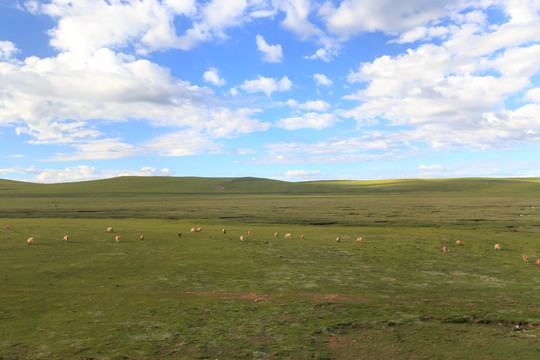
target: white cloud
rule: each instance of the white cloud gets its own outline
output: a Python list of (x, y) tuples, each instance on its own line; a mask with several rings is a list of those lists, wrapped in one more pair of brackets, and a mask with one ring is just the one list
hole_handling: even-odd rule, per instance
[(222, 78), (219, 76), (218, 71), (216, 68), (211, 67), (208, 71), (206, 71), (203, 75), (204, 80), (211, 83), (215, 85), (221, 86), (225, 85), (226, 81)]
[(304, 58), (314, 60), (318, 59), (326, 62), (330, 62), (337, 54), (337, 52), (329, 48), (320, 48), (313, 54), (308, 56), (304, 56)]
[(412, 43), (419, 40), (425, 41), (430, 40), (434, 38), (442, 38), (446, 36), (450, 33), (451, 29), (449, 27), (439, 26), (431, 27), (419, 26), (401, 34), (399, 38), (390, 42), (395, 42), (401, 44), (408, 43)]
[(205, 20), (210, 26), (212, 28), (216, 29), (219, 35), (223, 36), (222, 30), (228, 27), (235, 26), (245, 21), (244, 19), (246, 16), (245, 11), (248, 4), (246, 0), (231, 0), (225, 1), (217, 0), (213, 0), (204, 7), (203, 12)]
[(313, 77), (315, 81), (318, 86), (331, 86), (333, 85), (333, 81), (323, 74), (315, 73), (313, 76)]
[(250, 109), (246, 108), (234, 110), (234, 111), (228, 108), (217, 108), (210, 112), (208, 121), (205, 125), (206, 133), (213, 138), (230, 138), (238, 136), (242, 134), (246, 134), (254, 132), (264, 131), (270, 128), (270, 123), (260, 121), (251, 117), (253, 116), (261, 111), (260, 109)]
[(321, 179), (324, 175), (321, 171), (316, 171), (296, 170), (288, 170), (290, 171), (286, 171), (283, 175), (278, 176), (278, 178), (289, 181), (304, 181)]
[(195, 12), (196, 10), (196, 4), (195, 0), (163, 0), (164, 4), (173, 10), (175, 14), (191, 14)]
[(445, 1), (440, 0), (436, 1), (430, 0), (398, 1), (389, 0), (367, 1), (343, 0), (337, 8), (330, 2), (326, 2), (323, 7), (319, 10), (319, 14), (325, 22), (326, 28), (332, 33), (346, 39), (361, 32), (370, 32), (381, 31), (392, 34), (410, 29), (439, 19), (447, 14), (447, 7), (451, 6)]
[(322, 112), (326, 111), (331, 108), (331, 104), (323, 100), (307, 101), (304, 103), (299, 103), (295, 100), (291, 99), (285, 103), (291, 107), (304, 110), (313, 111), (317, 111)]
[(0, 174), (14, 174), (29, 175), (33, 176), (27, 181), (42, 183), (51, 183), (70, 182), (91, 180), (116, 177), (121, 176), (168, 176), (173, 175), (173, 172), (165, 168), (160, 170), (146, 166), (139, 169), (125, 169), (103, 170), (98, 170), (94, 167), (86, 165), (79, 165), (72, 167), (67, 167), (63, 169), (40, 169), (33, 167), (24, 168), (19, 166), (15, 166), (5, 169), (0, 169)]
[[(129, 144), (123, 139), (114, 139), (99, 129), (101, 124), (111, 122), (122, 122), (128, 119), (140, 119), (152, 126), (165, 126), (173, 128), (173, 133), (178, 129), (189, 129), (211, 135), (210, 149), (217, 148), (213, 142), (221, 136), (229, 137), (254, 131), (264, 131), (270, 125), (250, 118), (260, 110), (235, 108), (233, 104), (223, 105), (210, 89), (193, 85), (171, 76), (169, 70), (147, 60), (137, 60), (133, 57), (102, 48), (80, 62), (73, 63), (71, 53), (61, 53), (55, 57), (41, 59), (29, 56), (24, 62), (12, 63), (0, 62), (0, 81), (3, 90), (0, 95), (0, 126), (14, 126), (18, 135), (24, 134), (31, 135), (31, 144), (64, 144), (72, 146), (76, 150), (74, 154), (58, 154), (49, 160), (117, 159), (132, 156), (140, 151), (139, 144)], [(269, 81), (270, 88), (261, 87), (261, 91), (283, 91), (289, 89), (292, 83), (285, 77), (279, 81)], [(211, 68), (205, 75), (206, 80), (221, 84), (225, 81), (220, 78), (216, 69)], [(185, 152), (176, 150), (179, 155)]]
[(218, 153), (223, 152), (223, 144), (219, 143), (219, 139), (226, 138), (234, 138), (241, 135), (260, 131), (264, 131), (270, 128), (270, 124), (251, 118), (261, 110), (255, 109), (241, 109), (233, 110), (226, 108), (216, 108), (209, 111), (206, 115), (205, 119), (200, 122), (198, 127), (193, 127), (189, 129), (173, 132), (145, 141), (138, 146), (146, 153), (156, 154), (160, 156), (185, 156)]
[(540, 87), (538, 87), (528, 90), (525, 96), (528, 99), (538, 104), (540, 104)]
[[(147, 54), (152, 51), (174, 48), (185, 50), (191, 49), (201, 42), (208, 41), (216, 37), (227, 38), (226, 32), (228, 28), (239, 26), (255, 18), (272, 16), (276, 11), (263, 2), (240, 0), (223, 1), (219, 0), (209, 1), (203, 5), (193, 0), (170, 0), (158, 1), (154, 0), (122, 1), (80, 0), (72, 3), (64, 0), (53, 0), (49, 3), (41, 3), (29, 0), (25, 4), (26, 9), (35, 14), (42, 13), (58, 19), (58, 25), (49, 32), (52, 45), (63, 52), (70, 52), (79, 60), (103, 47), (122, 49), (133, 45), (140, 54)], [(174, 20), (179, 17), (189, 25), (183, 34), (178, 35)]]
[(351, 84), (360, 86), (360, 90), (344, 98), (359, 101), (360, 105), (348, 111), (342, 112), (342, 116), (355, 118), (359, 124), (373, 124), (387, 121), (391, 124), (405, 124), (416, 127), (406, 133), (410, 139), (426, 143), (435, 148), (459, 146), (480, 149), (507, 147), (525, 140), (536, 141), (540, 129), (534, 117), (532, 107), (524, 107), (513, 112), (501, 111), (507, 98), (525, 93), (531, 85), (531, 78), (540, 71), (540, 63), (536, 60), (540, 55), (540, 46), (530, 40), (539, 40), (540, 26), (537, 19), (531, 19), (525, 23), (508, 23), (487, 29), (484, 17), (472, 10), (472, 14), (463, 13), (459, 23), (453, 25), (452, 30), (441, 45), (426, 44), (397, 56), (383, 56), (369, 63), (362, 64), (358, 72), (350, 72), (348, 79)]
[(281, 119), (276, 123), (276, 126), (289, 130), (295, 130), (305, 128), (311, 128), (320, 130), (326, 128), (334, 126), (339, 120), (335, 115), (331, 114), (310, 113), (306, 113), (301, 116), (289, 118)]
[(157, 154), (161, 156), (182, 156), (199, 155), (205, 153), (216, 153), (220, 151), (222, 147), (221, 145), (217, 143), (210, 137), (194, 130), (184, 130), (157, 137), (141, 144), (142, 147), (149, 152)]
[(306, 0), (274, 0), (273, 3), (279, 10), (285, 12), (286, 16), (282, 23), (284, 27), (296, 33), (301, 39), (306, 40), (312, 37), (319, 37), (324, 36), (323, 31), (313, 24), (308, 18), (313, 6), (313, 2)]
[(264, 39), (261, 35), (256, 35), (256, 41), (258, 50), (263, 53), (263, 60), (267, 62), (274, 63), (278, 63), (282, 62), (283, 58), (282, 48), (280, 44), (276, 45), (269, 45)]
[(258, 76), (258, 78), (254, 80), (247, 80), (239, 87), (249, 93), (264, 92), (269, 98), (273, 92), (278, 91), (285, 91), (290, 90), (292, 86), (292, 82), (285, 76), (278, 81), (272, 78), (267, 78), (262, 76)]
[(12, 58), (19, 50), (12, 42), (8, 41), (0, 41), (0, 61), (8, 61), (12, 60)]
[(93, 160), (103, 160), (127, 158), (136, 154), (139, 150), (136, 146), (125, 143), (118, 139), (114, 139), (102, 139), (90, 141), (83, 143), (77, 143), (72, 146), (78, 150), (74, 153), (70, 154), (57, 154), (49, 160), (52, 161), (70, 161)]

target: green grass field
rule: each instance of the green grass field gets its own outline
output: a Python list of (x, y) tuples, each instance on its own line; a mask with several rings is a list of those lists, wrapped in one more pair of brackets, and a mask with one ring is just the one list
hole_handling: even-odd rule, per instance
[[(0, 359), (398, 359), (538, 359), (540, 355), (540, 266), (534, 263), (540, 256), (540, 179), (459, 179), (431, 180), (284, 182), (250, 178), (127, 178), (49, 185), (0, 180)], [(202, 227), (202, 232), (190, 233), (190, 227)], [(25, 242), (29, 236), (36, 237), (33, 246)], [(494, 251), (494, 243), (501, 243), (502, 251)], [(524, 253), (530, 257), (529, 264), (521, 260)], [(114, 226), (114, 233), (106, 233), (107, 226)], [(68, 233), (70, 242), (61, 240)]]

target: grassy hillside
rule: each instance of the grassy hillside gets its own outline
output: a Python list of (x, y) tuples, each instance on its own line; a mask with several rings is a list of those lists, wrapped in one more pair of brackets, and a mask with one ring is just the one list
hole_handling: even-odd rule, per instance
[(34, 184), (0, 180), (0, 200), (4, 203), (0, 210), (0, 217), (9, 218), (47, 217), (82, 218), (220, 219), (240, 223), (275, 223), (324, 225), (375, 226), (439, 226), (443, 225), (464, 226), (501, 226), (504, 220), (504, 226), (531, 225), (530, 213), (535, 212), (540, 204), (540, 181), (534, 178), (522, 179), (460, 179), (426, 180), (346, 181), (323, 181), (292, 183), (265, 179), (249, 178), (185, 178), (163, 177), (122, 177), (113, 179), (63, 184)]
[(404, 195), (414, 193), (448, 193), (473, 195), (492, 194), (508, 195), (527, 194), (540, 190), (540, 178), (507, 178), (503, 179), (483, 178), (437, 179), (422, 180), (416, 179), (361, 181), (324, 181), (290, 182), (258, 178), (211, 178), (189, 177), (119, 177), (110, 179), (56, 184), (39, 184), (4, 180), (0, 180), (0, 195), (15, 195), (34, 194), (45, 195), (72, 194), (126, 194), (133, 193), (178, 194), (313, 194), (321, 193), (328, 194), (399, 194)]

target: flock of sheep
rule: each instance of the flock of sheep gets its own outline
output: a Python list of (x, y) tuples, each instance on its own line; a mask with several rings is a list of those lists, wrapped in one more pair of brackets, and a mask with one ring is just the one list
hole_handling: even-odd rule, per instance
[[(201, 232), (203, 228), (197, 227), (190, 228), (190, 232)], [(27, 240), (27, 244), (34, 244), (35, 238), (30, 236)], [(501, 250), (501, 247), (498, 243), (494, 245), (494, 250), (498, 251)], [(69, 235), (63, 235), (63, 242), (69, 242)], [(285, 239), (291, 239), (292, 236), (291, 233), (286, 233), (284, 236)], [(443, 252), (449, 252), (450, 250), (447, 245), (442, 247)], [(522, 256), (524, 262), (529, 262), (529, 258), (526, 254)], [(457, 246), (465, 246), (461, 240), (457, 240), (456, 243)], [(106, 228), (106, 232), (111, 233), (115, 230), (111, 227)], [(115, 235), (115, 242), (120, 242), (120, 235)], [(363, 242), (363, 237), (357, 237), (356, 242)], [(245, 241), (246, 237), (242, 234), (240, 237), (240, 241)], [(540, 266), (540, 258), (536, 258), (536, 264)], [(4, 229), (8, 230), (12, 227), (10, 225), (6, 225)], [(278, 238), (279, 237), (279, 233), (275, 232), (273, 237)], [(341, 242), (341, 238), (339, 235), (336, 239), (336, 242)], [(221, 231), (226, 235), (227, 231), (224, 227)], [(250, 229), (247, 233), (250, 237), (253, 233)], [(140, 240), (144, 240), (144, 235), (140, 235)], [(306, 237), (302, 234), (299, 238), (303, 239)], [(178, 231), (178, 236), (181, 237), (182, 233)]]
[[(499, 251), (501, 250), (501, 245), (498, 243), (494, 245), (494, 250)], [(529, 258), (527, 255), (523, 255), (522, 257), (524, 262), (529, 262)], [(457, 246), (464, 246), (463, 242), (461, 240), (457, 240), (456, 243)], [(447, 246), (443, 246), (443, 250), (444, 252), (448, 252), (450, 251), (448, 247)], [(537, 258), (536, 260), (536, 264), (539, 265), (540, 265), (540, 258)]]

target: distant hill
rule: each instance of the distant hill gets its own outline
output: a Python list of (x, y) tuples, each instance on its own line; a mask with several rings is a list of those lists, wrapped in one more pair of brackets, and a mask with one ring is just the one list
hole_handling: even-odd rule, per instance
[(492, 195), (496, 194), (505, 195), (536, 193), (540, 192), (540, 178), (467, 178), (445, 179), (414, 179), (341, 181), (337, 180), (296, 182), (289, 182), (269, 179), (248, 177), (234, 178), (186, 177), (141, 177), (128, 176), (108, 179), (56, 184), (42, 184), (5, 180), (0, 179), (0, 194), (15, 195), (19, 194), (34, 195), (40, 194), (44, 195), (110, 193), (136, 194), (140, 193), (153, 194), (276, 194), (290, 195), (313, 194), (399, 194), (403, 195), (419, 193), (426, 195), (433, 193), (473, 194), (478, 195), (487, 194)]

